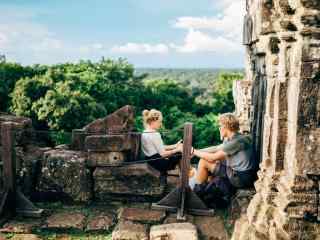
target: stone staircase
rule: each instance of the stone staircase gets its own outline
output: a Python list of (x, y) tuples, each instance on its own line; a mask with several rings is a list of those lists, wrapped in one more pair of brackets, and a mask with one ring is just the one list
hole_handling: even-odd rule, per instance
[(19, 239), (23, 240), (40, 239), (102, 239), (125, 240), (149, 240), (171, 239), (180, 240), (215, 239), (224, 240), (229, 239), (229, 235), (225, 229), (223, 220), (221, 216), (209, 217), (187, 215), (187, 222), (177, 222), (175, 213), (167, 213), (163, 211), (151, 210), (151, 203), (137, 203), (124, 205), (122, 202), (110, 202), (106, 205), (102, 206), (57, 206), (57, 204), (41, 206), (46, 209), (46, 215), (40, 219), (34, 219), (17, 217), (4, 224), (0, 230), (1, 234), (0, 239)]

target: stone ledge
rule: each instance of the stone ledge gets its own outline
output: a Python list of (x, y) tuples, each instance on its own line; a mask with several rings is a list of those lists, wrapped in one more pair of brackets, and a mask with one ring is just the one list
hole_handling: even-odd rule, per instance
[(120, 221), (116, 227), (112, 234), (112, 240), (148, 240), (148, 227), (145, 225), (141, 224), (133, 223), (129, 221)]
[(137, 222), (149, 224), (157, 224), (161, 223), (164, 219), (166, 215), (166, 213), (162, 211), (153, 210), (138, 208), (121, 208), (119, 212), (118, 219), (123, 220), (127, 220), (135, 222)]
[(98, 215), (89, 217), (86, 229), (85, 231), (88, 232), (95, 232), (106, 231), (110, 231), (114, 225), (115, 224), (114, 220), (114, 216), (111, 214), (100, 214)]
[(85, 217), (83, 214), (79, 213), (71, 213), (65, 212), (63, 213), (56, 213), (50, 216), (42, 227), (44, 229), (54, 229), (73, 230), (77, 230), (81, 231), (84, 229), (85, 221)]
[(161, 240), (166, 239), (183, 240), (198, 240), (198, 234), (196, 226), (190, 223), (171, 223), (173, 224), (168, 224), (152, 226), (150, 232), (150, 240)]

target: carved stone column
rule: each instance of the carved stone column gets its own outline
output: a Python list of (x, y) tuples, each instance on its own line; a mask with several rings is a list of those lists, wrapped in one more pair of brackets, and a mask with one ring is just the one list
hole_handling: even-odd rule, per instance
[[(233, 240), (242, 239), (320, 239), (320, 197), (319, 192), (320, 170), (320, 14), (319, 1), (287, 0), (264, 0), (262, 1), (249, 1), (248, 13), (254, 20), (253, 29), (257, 30), (257, 40), (247, 47), (251, 67), (247, 67), (247, 80), (252, 81), (253, 85), (258, 80), (253, 78), (259, 74), (260, 69), (257, 65), (257, 59), (264, 54), (266, 69), (266, 93), (260, 92), (253, 92), (253, 104), (255, 98), (265, 102), (264, 114), (261, 113), (261, 108), (257, 107), (253, 108), (252, 121), (252, 136), (262, 136), (262, 142), (256, 146), (261, 159), (259, 178), (255, 185), (257, 193), (252, 200), (245, 215), (237, 222), (233, 236)], [(258, 127), (261, 114), (263, 118), (263, 129)]]

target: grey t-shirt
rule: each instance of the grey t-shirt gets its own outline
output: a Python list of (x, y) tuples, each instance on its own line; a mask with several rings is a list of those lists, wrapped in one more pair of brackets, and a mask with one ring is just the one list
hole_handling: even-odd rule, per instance
[(253, 168), (253, 165), (251, 159), (253, 153), (252, 150), (252, 141), (250, 136), (242, 135), (238, 133), (236, 133), (233, 137), (232, 139), (224, 141), (223, 146), (222, 144), (222, 149), (227, 155), (227, 160), (226, 158), (227, 165), (231, 167), (233, 170), (240, 171), (244, 171), (249, 170)]
[(158, 153), (159, 154), (161, 154), (164, 150), (165, 149), (163, 141), (159, 132), (147, 130), (144, 130), (141, 137), (141, 146), (142, 152), (144, 155), (149, 157)]

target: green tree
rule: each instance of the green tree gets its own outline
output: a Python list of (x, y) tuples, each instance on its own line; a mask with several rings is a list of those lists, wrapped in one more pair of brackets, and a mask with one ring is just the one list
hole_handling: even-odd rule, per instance
[(40, 68), (36, 65), (33, 67), (24, 67), (21, 65), (16, 63), (0, 62), (0, 111), (4, 111), (4, 112), (8, 111), (11, 104), (11, 101), (10, 94), (13, 90), (17, 81), (22, 78), (35, 76), (35, 75), (44, 73), (44, 67)]
[(73, 90), (70, 86), (70, 82), (63, 82), (65, 83), (58, 84), (54, 90), (49, 90), (44, 97), (39, 99), (32, 107), (32, 110), (37, 113), (38, 120), (42, 121), (46, 121), (50, 129), (70, 131), (75, 128), (80, 128), (99, 117), (104, 116), (106, 112), (105, 108), (97, 103), (92, 97), (77, 90)]
[(218, 113), (233, 112), (235, 107), (233, 98), (232, 89), (233, 83), (235, 80), (239, 80), (243, 78), (243, 74), (241, 73), (223, 73), (218, 76), (218, 77), (214, 83), (213, 87), (213, 91), (211, 100), (211, 104), (213, 111), (211, 112), (218, 114)]
[(89, 61), (82, 61), (77, 64), (63, 64), (55, 65), (47, 69), (46, 74), (22, 78), (16, 84), (14, 90), (11, 95), (13, 99), (11, 109), (15, 114), (31, 117), (37, 126), (43, 128), (47, 127), (58, 130), (70, 130), (74, 128), (82, 127), (91, 121), (114, 111), (131, 101), (135, 104), (142, 104), (138, 93), (143, 93), (143, 85), (141, 80), (136, 80), (133, 72), (133, 66), (122, 59), (115, 61), (104, 59), (97, 63), (93, 63)]

